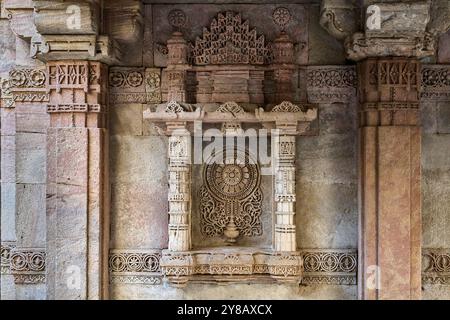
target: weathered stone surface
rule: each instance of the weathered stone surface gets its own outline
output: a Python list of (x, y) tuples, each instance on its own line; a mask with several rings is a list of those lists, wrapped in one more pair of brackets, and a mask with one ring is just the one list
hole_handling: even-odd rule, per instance
[(1, 161), (0, 165), (1, 171), (0, 175), (2, 183), (16, 183), (16, 142), (14, 136), (3, 136), (3, 134), (0, 138), (0, 144), (2, 152), (0, 157)]
[(16, 185), (14, 182), (10, 183), (4, 183), (2, 180), (1, 189), (1, 202), (0, 206), (1, 212), (1, 226), (0, 224), (1, 232), (1, 241), (16, 241), (16, 218), (15, 214), (16, 210)]
[(450, 134), (450, 103), (440, 103), (437, 108), (437, 132), (440, 134)]
[(130, 136), (141, 136), (143, 133), (143, 117), (142, 113), (143, 109), (142, 104), (125, 104), (121, 105), (114, 105), (110, 110), (110, 118), (111, 124), (110, 131), (112, 135)]
[(324, 181), (316, 182), (304, 182), (299, 178), (297, 197), (297, 218), (298, 232), (297, 234), (299, 246), (303, 248), (353, 248), (357, 246), (357, 231), (358, 219), (356, 195), (357, 195), (357, 188), (356, 181), (350, 184), (343, 184)]
[(111, 232), (112, 236), (111, 241), (111, 247), (116, 248), (163, 248), (167, 247), (168, 240), (167, 227), (168, 216), (167, 211), (167, 202), (160, 199), (167, 199), (166, 180), (144, 182), (140, 181), (124, 183), (114, 183), (111, 187), (111, 205), (112, 221)]
[(438, 51), (438, 63), (450, 63), (450, 44), (449, 46), (450, 40), (450, 31), (448, 31), (448, 32), (440, 36), (439, 40)]
[(110, 148), (112, 157), (110, 161), (110, 172), (115, 173), (111, 175), (111, 183), (138, 183), (142, 182), (147, 183), (157, 183), (164, 185), (166, 178), (165, 169), (167, 165), (167, 138), (159, 136), (120, 136), (116, 135), (110, 137)]
[(190, 300), (213, 299), (222, 299), (226, 300), (233, 299), (312, 299), (318, 299), (319, 297), (325, 299), (356, 299), (356, 286), (314, 286), (298, 287), (298, 285), (264, 284), (233, 284), (225, 286), (220, 286), (208, 284), (189, 284), (185, 289), (171, 288), (165, 288), (163, 291), (163, 286), (137, 286), (128, 284), (129, 285), (115, 285), (112, 289), (112, 296), (116, 299), (138, 299), (142, 298), (155, 299), (186, 299)]
[(39, 247), (45, 247), (46, 232), (45, 209), (45, 184), (16, 184), (16, 227), (17, 245), (20, 247), (28, 247), (32, 248)]
[(46, 179), (46, 139), (45, 134), (37, 133), (16, 133), (16, 178), (18, 183), (45, 183)]
[(15, 60), (15, 39), (14, 35), (9, 27), (8, 20), (2, 19), (0, 22), (0, 33), (2, 36), (0, 39), (0, 74), (6, 73), (13, 67)]

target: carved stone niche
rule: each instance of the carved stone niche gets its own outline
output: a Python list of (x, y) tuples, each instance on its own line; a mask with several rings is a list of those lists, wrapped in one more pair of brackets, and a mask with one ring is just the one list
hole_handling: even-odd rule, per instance
[[(267, 42), (264, 35), (259, 34), (256, 29), (251, 29), (249, 21), (243, 21), (240, 14), (228, 11), (222, 13), (218, 13), (209, 26), (204, 28), (202, 36), (197, 38), (194, 43), (188, 43), (180, 31), (175, 31), (167, 42), (167, 66), (162, 73), (162, 101), (169, 101), (173, 100), (191, 103), (222, 103), (228, 101), (259, 104), (268, 103), (279, 103), (285, 100), (293, 101), (293, 81), (295, 68), (295, 46), (288, 34), (284, 31), (271, 43)], [(282, 20), (283, 26), (286, 22)]]
[[(189, 104), (173, 101), (157, 105), (156, 111), (144, 110), (144, 118), (156, 123), (161, 133), (169, 136), (168, 151), (169, 211), (169, 240), (168, 249), (162, 251), (160, 269), (170, 283), (179, 287), (190, 281), (216, 281), (225, 282), (248, 281), (287, 281), (300, 282), (302, 275), (303, 262), (296, 243), (295, 206), (296, 197), (295, 184), (296, 135), (306, 134), (310, 123), (317, 118), (317, 109), (310, 105), (298, 105), (285, 101), (271, 108), (270, 113), (259, 107), (250, 112), (235, 102), (227, 102), (223, 104)], [(272, 154), (268, 163), (263, 163), (260, 149), (257, 153), (251, 146), (251, 137), (260, 146), (263, 138), (255, 129), (251, 134), (245, 128), (265, 128), (270, 135), (268, 143)], [(211, 133), (208, 129), (214, 129), (215, 145), (205, 145), (203, 137)], [(239, 138), (248, 138), (248, 143), (239, 144)], [(261, 236), (268, 235), (268, 243), (261, 242)], [(270, 188), (263, 187), (263, 179)], [(267, 202), (269, 206), (263, 206), (263, 201)]]

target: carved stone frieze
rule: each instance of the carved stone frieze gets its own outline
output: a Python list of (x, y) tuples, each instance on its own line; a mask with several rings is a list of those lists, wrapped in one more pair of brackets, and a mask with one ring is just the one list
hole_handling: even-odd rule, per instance
[(2, 242), (0, 246), (0, 252), (1, 260), (0, 265), (1, 271), (0, 269), (0, 274), (11, 274), (11, 268), (10, 266), (11, 262), (10, 257), (11, 259), (11, 252), (15, 247), (15, 242)]
[(10, 251), (10, 266), (11, 272), (14, 277), (14, 282), (17, 284), (32, 284), (43, 283), (45, 282), (45, 278), (46, 256), (45, 252), (41, 247), (40, 249), (34, 248), (18, 248), (16, 247)]
[(450, 285), (450, 249), (423, 249), (422, 254), (422, 284), (433, 284)]
[(189, 281), (197, 279), (209, 279), (210, 281), (233, 282), (246, 282), (257, 277), (267, 277), (279, 281), (286, 281), (299, 282), (302, 276), (303, 264), (302, 258), (300, 254), (295, 252), (289, 253), (277, 253), (246, 249), (238, 249), (219, 248), (211, 250), (199, 250), (187, 252), (173, 252), (163, 251), (161, 262), (161, 269), (164, 276), (167, 277), (170, 283), (175, 286), (183, 286)]
[(40, 103), (49, 101), (49, 95), (45, 86), (47, 82), (48, 75), (47, 74), (47, 70), (43, 69), (19, 68), (14, 68), (9, 73), (9, 90), (12, 95), (13, 102), (31, 102)]
[(109, 256), (109, 261), (110, 283), (126, 283), (147, 284), (156, 285), (161, 284), (161, 279), (160, 260), (161, 254), (160, 250), (127, 250), (111, 249)]
[(306, 68), (307, 86), (307, 93), (308, 101), (312, 103), (329, 103), (338, 102), (345, 103), (350, 101), (356, 97), (357, 77), (355, 68), (352, 66), (309, 66)]
[(422, 100), (441, 101), (450, 101), (450, 65), (422, 65), (422, 85), (421, 98)]
[(0, 101), (1, 105), (0, 106), (3, 108), (10, 108), (14, 107), (14, 101), (13, 96), (11, 90), (11, 84), (9, 79), (7, 78), (0, 78)]
[(356, 277), (358, 261), (356, 250), (351, 249), (347, 250), (331, 249), (304, 249), (302, 253), (304, 264), (304, 275), (301, 283), (312, 285), (317, 284), (344, 285), (356, 285), (357, 281)]

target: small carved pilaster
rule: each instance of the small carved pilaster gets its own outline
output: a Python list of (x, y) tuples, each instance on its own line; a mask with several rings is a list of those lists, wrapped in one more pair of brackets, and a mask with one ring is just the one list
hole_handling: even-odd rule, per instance
[(275, 156), (275, 196), (274, 200), (276, 204), (275, 219), (276, 219), (275, 228), (275, 242), (274, 246), (276, 251), (296, 251), (296, 227), (294, 218), (295, 216), (295, 204), (296, 200), (295, 181), (295, 161), (296, 139), (294, 135), (288, 135), (281, 130), (280, 136), (274, 136)]
[(190, 132), (183, 126), (172, 126), (168, 123), (168, 129), (171, 134), (169, 138), (169, 148), (168, 152), (169, 160), (168, 173), (169, 191), (168, 195), (169, 207), (169, 242), (168, 249), (171, 251), (186, 251), (190, 249), (191, 245), (191, 228), (190, 224), (191, 198), (191, 141)]
[(279, 103), (283, 101), (293, 101), (293, 86), (292, 79), (295, 68), (294, 63), (294, 44), (286, 32), (282, 32), (278, 38), (274, 40), (273, 47), (273, 75), (275, 86), (275, 103)]

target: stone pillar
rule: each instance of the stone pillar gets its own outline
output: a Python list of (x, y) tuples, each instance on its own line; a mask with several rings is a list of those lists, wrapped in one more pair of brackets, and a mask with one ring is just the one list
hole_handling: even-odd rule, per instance
[(275, 234), (274, 249), (281, 252), (292, 251), (296, 251), (296, 235), (295, 212), (296, 193), (295, 188), (296, 171), (295, 162), (296, 138), (295, 134), (296, 122), (291, 133), (287, 128), (280, 129), (280, 135), (274, 136), (275, 172), (275, 201), (276, 205), (275, 218)]
[(108, 190), (108, 168), (107, 163), (108, 145), (106, 92), (107, 88), (107, 68), (103, 63), (74, 60), (54, 62), (47, 62), (48, 77), (46, 87), (50, 94), (50, 99), (47, 110), (50, 115), (50, 126), (47, 132), (47, 283), (48, 299), (102, 299), (108, 297), (108, 278), (107, 269), (109, 224), (107, 196)]
[(168, 128), (170, 133), (168, 150), (169, 164), (168, 168), (169, 180), (169, 191), (168, 195), (169, 207), (169, 242), (168, 247), (169, 251), (188, 251), (191, 247), (191, 222), (190, 220), (191, 204), (191, 139), (190, 132), (186, 129), (185, 125), (174, 124), (173, 126), (168, 123)]
[(360, 264), (360, 299), (420, 299), (421, 295), (421, 191), (420, 187), (421, 175), (420, 163), (421, 145), (421, 130), (419, 122), (420, 63), (415, 58), (370, 58), (358, 63), (359, 88), (361, 105), (360, 114), (360, 240), (359, 248)]

